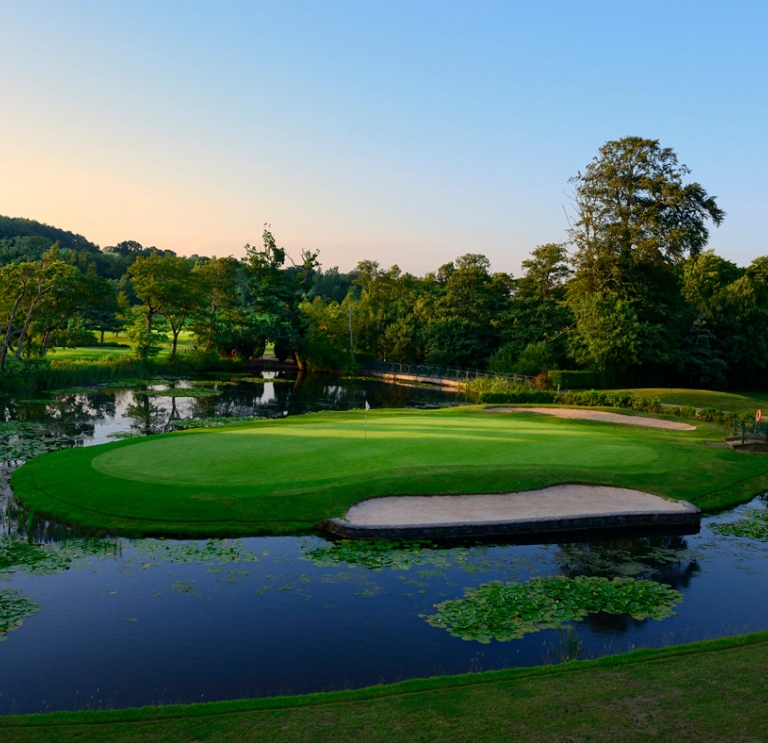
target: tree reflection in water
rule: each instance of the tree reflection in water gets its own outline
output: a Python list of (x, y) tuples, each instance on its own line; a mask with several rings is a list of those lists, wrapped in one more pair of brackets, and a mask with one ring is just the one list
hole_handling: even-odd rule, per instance
[[(560, 545), (556, 559), (559, 564), (559, 572), (566, 577), (579, 576), (628, 577), (653, 580), (679, 590), (687, 588), (701, 569), (695, 554), (690, 550), (686, 539), (679, 535), (621, 538), (587, 542), (564, 543)], [(589, 615), (584, 621), (594, 632), (625, 634), (630, 628), (642, 626), (642, 622), (625, 615), (614, 615), (602, 613)]]

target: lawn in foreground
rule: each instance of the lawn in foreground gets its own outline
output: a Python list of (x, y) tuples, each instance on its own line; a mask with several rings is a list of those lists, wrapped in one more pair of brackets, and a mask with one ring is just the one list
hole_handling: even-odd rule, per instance
[(14, 743), (72, 743), (98, 740), (102, 743), (235, 741), (280, 743), (358, 741), (369, 743), (410, 743), (415, 740), (448, 743), (487, 743), (515, 741), (672, 741), (676, 743), (764, 741), (768, 733), (768, 632), (656, 650), (642, 650), (592, 661), (413, 681), (352, 691), (279, 698), (101, 712), (64, 713), (0, 718), (0, 736)]
[(129, 534), (228, 535), (310, 531), (320, 519), (343, 515), (350, 506), (368, 498), (386, 495), (516, 492), (566, 482), (592, 483), (628, 487), (689, 501), (710, 510), (745, 500), (768, 487), (768, 458), (705, 445), (708, 440), (722, 441), (723, 429), (707, 424), (686, 432), (646, 429), (588, 421), (559, 419), (527, 413), (499, 413), (474, 406), (433, 411), (379, 410), (368, 415), (368, 439), (364, 439), (362, 412), (327, 413), (171, 434), (43, 454), (15, 471), (12, 482), (16, 494), (34, 510), (67, 522)]

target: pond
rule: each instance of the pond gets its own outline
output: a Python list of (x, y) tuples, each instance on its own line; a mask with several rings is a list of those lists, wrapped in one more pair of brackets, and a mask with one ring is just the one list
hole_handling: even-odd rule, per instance
[[(313, 410), (361, 407), (367, 399), (373, 407), (432, 406), (460, 403), (456, 395), (422, 387), (401, 387), (368, 380), (281, 375), (270, 381), (137, 381), (129, 387), (0, 400), (0, 458), (4, 459), (0, 552), (0, 714), (204, 701), (341, 689), (424, 676), (549, 663), (768, 629), (768, 511), (763, 496), (729, 513), (703, 519), (699, 535), (652, 536), (540, 545), (330, 542), (318, 536), (190, 541), (80, 537), (24, 511), (8, 492), (6, 475), (19, 460), (50, 447), (97, 444), (116, 437), (191, 425), (214, 425), (224, 418), (292, 415)], [(524, 599), (511, 632), (478, 610), (479, 600), (506, 591)], [(594, 605), (595, 595), (607, 588), (636, 591), (623, 605), (613, 594)], [(196, 390), (195, 397), (157, 395), (170, 388)], [(716, 524), (742, 522), (749, 515), (748, 527), (724, 529)], [(593, 605), (576, 605), (588, 586)]]

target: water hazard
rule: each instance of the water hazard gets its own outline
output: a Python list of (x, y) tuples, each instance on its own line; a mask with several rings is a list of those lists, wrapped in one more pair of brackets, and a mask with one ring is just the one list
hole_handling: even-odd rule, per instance
[[(0, 692), (0, 714), (202, 701), (339, 689), (422, 676), (540, 664), (768, 629), (768, 543), (760, 539), (764, 498), (726, 514), (704, 519), (699, 535), (659, 536), (541, 545), (334, 543), (318, 537), (186, 541), (76, 536), (29, 513), (13, 501), (6, 488), (2, 499), (3, 529), (0, 539)], [(296, 380), (218, 384), (157, 381), (128, 388), (0, 400), (0, 442), (6, 475), (12, 463), (49, 448), (99, 443), (123, 436), (193, 425), (212, 425), (230, 417), (282, 416), (311, 410), (373, 406), (430, 406), (458, 403), (456, 396), (421, 387), (405, 388), (364, 380), (313, 377)], [(665, 584), (680, 595), (658, 618), (643, 618), (637, 603), (629, 613), (593, 612), (576, 622), (567, 612), (537, 623), (534, 615), (520, 638), (504, 642), (456, 637), (434, 619), (437, 604), (466, 599), (467, 593), (496, 581), (542, 585), (553, 576), (631, 579)], [(714, 524), (741, 520), (746, 514), (757, 527), (735, 530), (740, 536), (711, 529)], [(195, 388), (197, 397), (157, 395), (168, 388)], [(461, 604), (465, 621), (474, 612), (472, 602)]]

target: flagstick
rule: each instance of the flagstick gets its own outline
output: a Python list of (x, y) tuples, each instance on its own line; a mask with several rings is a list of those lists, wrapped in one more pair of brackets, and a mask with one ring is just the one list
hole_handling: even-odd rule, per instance
[(364, 432), (364, 439), (368, 440), (367, 439), (367, 410), (366, 408), (364, 419), (365, 417)]

